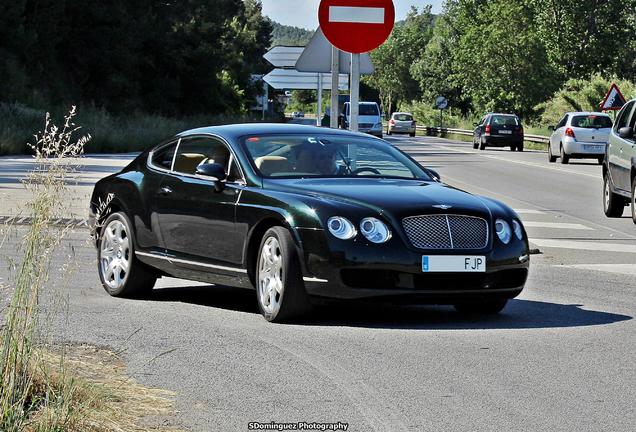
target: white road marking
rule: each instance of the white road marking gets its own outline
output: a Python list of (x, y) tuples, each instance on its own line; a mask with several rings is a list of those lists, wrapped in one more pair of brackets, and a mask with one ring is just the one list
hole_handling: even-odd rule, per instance
[(545, 214), (545, 212), (537, 210), (527, 209), (515, 209), (515, 212), (519, 214)]
[(636, 254), (636, 245), (632, 244), (601, 243), (593, 241), (579, 241), (565, 240), (543, 239), (536, 239), (530, 238), (529, 241), (538, 247), (551, 248), (570, 249), (596, 251), (607, 252), (615, 252), (632, 253)]
[(494, 155), (490, 155), (475, 151), (457, 150), (457, 149), (437, 144), (433, 144), (438, 148), (462, 154), (475, 154), (481, 157), (488, 158), (531, 167), (535, 167), (575, 175), (579, 175), (597, 179), (601, 179), (600, 173), (599, 175), (564, 169), (553, 166), (537, 163), (525, 161), (511, 159), (504, 157)]
[(558, 265), (554, 267), (567, 268), (587, 270), (592, 270), (597, 271), (636, 276), (636, 264), (580, 264), (576, 265)]
[(362, 7), (330, 6), (329, 11), (329, 22), (336, 23), (355, 23), (378, 24), (384, 24), (385, 20), (385, 8)]
[(545, 212), (543, 212), (540, 210), (520, 209), (515, 209), (516, 212), (520, 214), (545, 214)]
[(581, 224), (571, 223), (560, 223), (544, 222), (524, 221), (523, 223), (525, 227), (540, 228), (558, 229), (581, 230), (592, 230), (594, 229)]

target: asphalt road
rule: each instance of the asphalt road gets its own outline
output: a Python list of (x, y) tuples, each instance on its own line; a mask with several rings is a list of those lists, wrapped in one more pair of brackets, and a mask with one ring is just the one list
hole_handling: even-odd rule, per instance
[[(195, 431), (247, 431), (249, 422), (291, 421), (346, 422), (352, 431), (634, 431), (636, 391), (636, 327), (633, 317), (636, 310), (636, 228), (628, 217), (611, 221), (602, 215), (600, 167), (584, 160), (567, 166), (548, 164), (545, 152), (512, 153), (502, 150), (473, 151), (469, 144), (433, 138), (395, 138), (390, 141), (438, 172), (447, 184), (502, 200), (519, 211), (533, 243), (543, 254), (533, 256), (530, 278), (525, 291), (497, 317), (466, 319), (448, 307), (345, 305), (321, 311), (304, 325), (270, 325), (258, 315), (253, 291), (209, 286), (170, 279), (161, 280), (151, 300), (139, 301), (109, 298), (99, 284), (94, 252), (81, 229), (70, 237), (80, 265), (70, 284), (70, 314), (66, 333), (57, 332), (61, 340), (105, 345), (121, 352), (135, 378), (143, 383), (176, 391), (178, 415), (172, 422)], [(4, 245), (2, 256), (13, 256), (20, 237), (13, 234)], [(0, 283), (7, 278), (6, 265), (0, 266)]]

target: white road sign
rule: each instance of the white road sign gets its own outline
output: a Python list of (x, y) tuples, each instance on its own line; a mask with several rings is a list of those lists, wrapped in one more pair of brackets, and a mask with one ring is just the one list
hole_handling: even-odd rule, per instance
[[(322, 90), (331, 90), (331, 76), (328, 74), (306, 73), (297, 71), (292, 69), (275, 69), (263, 78), (269, 85), (278, 90), (287, 89), (299, 89), (316, 90), (318, 87), (318, 76), (322, 75)], [(345, 74), (340, 74), (339, 79), (339, 90), (348, 90), (348, 76)]]
[[(330, 73), (332, 65), (332, 45), (326, 38), (319, 27), (310, 41), (303, 51), (295, 65), (296, 70), (304, 72), (319, 72)], [(369, 54), (365, 53), (360, 55), (360, 73), (366, 75), (374, 73), (374, 67)], [(339, 72), (349, 74), (351, 67), (351, 55), (340, 50), (339, 55)]]
[(303, 47), (275, 46), (266, 53), (263, 57), (275, 67), (284, 68), (294, 68), (297, 61), (305, 48)]

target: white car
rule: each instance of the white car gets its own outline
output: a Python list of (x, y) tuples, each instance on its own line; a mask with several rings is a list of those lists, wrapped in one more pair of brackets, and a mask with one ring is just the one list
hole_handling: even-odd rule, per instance
[(403, 133), (408, 134), (413, 138), (416, 134), (416, 123), (411, 113), (401, 112), (395, 112), (391, 117), (388, 123), (387, 132), (388, 135), (392, 135), (394, 133)]
[(556, 162), (557, 158), (561, 159), (561, 164), (568, 164), (571, 158), (590, 158), (597, 159), (599, 164), (603, 163), (610, 132), (613, 124), (608, 114), (593, 112), (571, 112), (566, 114), (556, 126), (550, 126), (549, 130), (553, 130), (550, 140), (548, 152), (549, 156), (549, 162)]

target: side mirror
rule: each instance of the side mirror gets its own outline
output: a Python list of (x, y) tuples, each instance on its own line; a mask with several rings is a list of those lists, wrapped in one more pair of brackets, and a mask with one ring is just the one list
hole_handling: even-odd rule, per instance
[(429, 168), (427, 168), (427, 169), (429, 173), (433, 178), (435, 180), (439, 182), (441, 182), (441, 175), (436, 171)]
[(209, 163), (207, 164), (203, 164), (197, 167), (196, 174), (202, 176), (207, 177), (214, 182), (216, 192), (221, 192), (224, 188), (224, 181), (227, 177), (225, 170), (223, 166), (217, 163)]
[(631, 127), (624, 127), (619, 129), (619, 136), (624, 139), (632, 139), (634, 136), (634, 129)]
[(475, 127), (479, 126), (479, 123), (473, 123), (474, 128)]
[(550, 131), (552, 131), (556, 130), (556, 126), (549, 125), (547, 129)]

